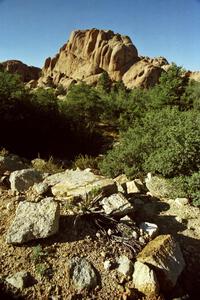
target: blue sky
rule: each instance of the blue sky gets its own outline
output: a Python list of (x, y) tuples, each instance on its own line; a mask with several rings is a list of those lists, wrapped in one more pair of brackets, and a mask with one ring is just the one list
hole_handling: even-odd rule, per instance
[(139, 54), (152, 57), (159, 56), (165, 56), (170, 62), (173, 61), (189, 70), (200, 70), (200, 0), (68, 0), (0, 0), (0, 61), (11, 59), (18, 59), (28, 64), (42, 67), (46, 57), (55, 55), (60, 47), (68, 40), (71, 31), (77, 29), (86, 29), (90, 28), (109, 29), (122, 34), (129, 35), (138, 50)]

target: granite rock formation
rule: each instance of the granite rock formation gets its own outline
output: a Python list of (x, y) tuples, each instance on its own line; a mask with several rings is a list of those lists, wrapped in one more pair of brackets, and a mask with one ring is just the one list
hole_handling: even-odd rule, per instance
[(116, 34), (112, 31), (107, 31), (95, 29), (90, 30), (79, 30), (72, 32), (68, 42), (63, 46), (55, 57), (46, 59), (44, 66), (42, 70), (42, 75), (38, 82), (38, 86), (49, 86), (54, 87), (61, 85), (66, 88), (73, 82), (84, 81), (89, 84), (95, 84), (98, 80), (101, 74), (106, 71), (112, 80), (116, 81), (123, 80), (124, 84), (129, 88), (133, 88), (139, 86), (147, 88), (157, 83), (162, 70), (162, 66), (169, 64), (164, 58), (151, 59), (146, 57), (139, 57), (138, 52), (136, 48), (129, 37)]
[(23, 82), (26, 83), (32, 80), (38, 80), (40, 76), (41, 69), (33, 66), (29, 66), (25, 64), (18, 60), (8, 60), (1, 63), (0, 62), (0, 67), (9, 72), (9, 73), (18, 74), (20, 75)]

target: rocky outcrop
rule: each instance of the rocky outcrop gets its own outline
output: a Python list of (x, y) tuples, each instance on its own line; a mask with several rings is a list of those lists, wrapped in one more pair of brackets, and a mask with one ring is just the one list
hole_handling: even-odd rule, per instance
[(188, 72), (188, 75), (191, 80), (194, 80), (200, 82), (200, 71), (195, 71), (197, 72)]
[(34, 81), (38, 80), (38, 79), (40, 75), (41, 69), (33, 66), (29, 66), (25, 64), (18, 60), (8, 60), (1, 63), (0, 64), (0, 65), (2, 68), (10, 73), (15, 74), (19, 74), (23, 82), (27, 83), (28, 82), (34, 80)]
[(126, 87), (130, 88), (131, 89), (137, 87), (141, 87), (146, 88), (154, 86), (158, 81), (161, 74), (163, 70), (159, 67), (155, 66), (155, 65), (144, 60), (140, 60), (131, 67), (124, 75), (122, 79)]
[(97, 82), (101, 74), (105, 71), (107, 72), (111, 79), (116, 81), (123, 80), (127, 87), (132, 88), (139, 86), (146, 87), (153, 86), (157, 81), (163, 69), (160, 67), (169, 63), (163, 58), (150, 59), (145, 57), (139, 57), (138, 52), (136, 48), (129, 37), (116, 34), (112, 31), (108, 30), (107, 31), (95, 29), (89, 30), (79, 30), (72, 32), (69, 41), (63, 46), (55, 57), (46, 59), (44, 66), (42, 70), (42, 75), (38, 83), (39, 86), (54, 86), (63, 85), (66, 89), (73, 82), (84, 81), (89, 84), (93, 84)]

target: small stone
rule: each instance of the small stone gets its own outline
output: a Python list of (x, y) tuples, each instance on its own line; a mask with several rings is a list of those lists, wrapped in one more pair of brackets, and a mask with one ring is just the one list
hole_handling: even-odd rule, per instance
[(182, 206), (189, 204), (189, 200), (186, 198), (176, 198), (175, 201), (176, 204)]
[(132, 219), (127, 215), (125, 216), (121, 218), (120, 217), (120, 222), (122, 222), (129, 225), (133, 225), (134, 223)]
[(144, 233), (145, 233), (151, 238), (153, 238), (157, 236), (158, 232), (158, 226), (156, 224), (147, 222), (142, 222), (144, 223), (141, 223), (139, 227), (141, 228), (139, 229), (142, 229)]
[(145, 239), (143, 237), (139, 237), (139, 242), (143, 244), (145, 244)]
[(128, 276), (132, 274), (133, 268), (133, 267), (132, 263), (128, 257), (124, 255), (123, 255), (119, 257), (118, 262), (119, 265), (117, 270), (119, 270), (117, 271), (125, 276)]
[(34, 184), (32, 188), (33, 192), (34, 192), (39, 195), (43, 195), (44, 194), (48, 191), (49, 187), (47, 183), (39, 182), (41, 183), (38, 183)]
[(14, 210), (15, 206), (13, 201), (12, 201), (8, 203), (6, 207), (7, 211), (9, 212), (13, 210)]
[(97, 239), (98, 238), (102, 237), (101, 236), (101, 235), (98, 231), (96, 234)]
[(69, 273), (70, 277), (72, 280), (75, 287), (78, 291), (80, 291), (84, 289), (88, 289), (93, 288), (97, 285), (97, 279), (96, 272), (94, 268), (91, 263), (86, 260), (85, 258), (75, 257), (69, 262), (68, 266), (69, 268)]
[(106, 270), (110, 270), (112, 266), (112, 264), (110, 260), (105, 260), (104, 263), (104, 269)]
[(11, 276), (8, 276), (6, 279), (7, 282), (13, 286), (19, 289), (22, 289), (28, 286), (29, 286), (30, 280), (30, 275), (29, 273), (25, 271), (20, 271), (22, 272), (17, 272), (17, 273)]
[(109, 236), (112, 235), (112, 230), (110, 229), (108, 229), (107, 233)]
[(106, 257), (106, 253), (103, 251), (99, 254), (104, 258)]
[(135, 231), (133, 231), (132, 234), (133, 238), (137, 240), (138, 238), (138, 233)]
[(177, 222), (182, 223), (183, 223), (183, 219), (179, 216), (176, 216), (175, 219)]

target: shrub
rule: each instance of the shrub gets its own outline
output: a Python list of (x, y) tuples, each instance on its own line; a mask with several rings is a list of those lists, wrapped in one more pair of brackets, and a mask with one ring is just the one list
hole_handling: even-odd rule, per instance
[(87, 155), (80, 155), (76, 157), (74, 161), (74, 164), (73, 164), (75, 168), (79, 168), (79, 169), (83, 170), (87, 168), (89, 168), (94, 169), (92, 170), (98, 169), (98, 157), (95, 157), (97, 158)]
[(160, 174), (168, 177), (172, 177), (184, 175), (188, 176), (200, 169), (200, 159), (199, 155), (200, 149), (200, 117), (198, 113), (194, 111), (185, 112), (181, 112), (176, 109), (171, 109), (167, 108), (160, 111), (154, 111), (147, 113), (145, 117), (134, 124), (136, 125), (123, 134), (118, 145), (108, 152), (100, 166), (102, 172), (107, 175), (112, 176), (116, 176), (123, 173), (131, 177), (140, 175), (140, 173), (144, 173), (151, 172), (155, 174)]
[(193, 174), (192, 175), (189, 179), (188, 177), (188, 189), (187, 191), (188, 195), (192, 200), (193, 205), (198, 206), (200, 206), (200, 172), (197, 172)]

